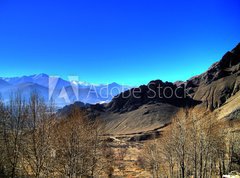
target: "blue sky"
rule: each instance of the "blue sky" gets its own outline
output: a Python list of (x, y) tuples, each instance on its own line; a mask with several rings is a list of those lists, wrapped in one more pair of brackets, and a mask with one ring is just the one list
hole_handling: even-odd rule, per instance
[(159, 79), (167, 81), (185, 80), (204, 71), (213, 63), (219, 60), (225, 52), (232, 49), (240, 40), (240, 2), (236, 0), (186, 1), (136, 0), (105, 0), (101, 1), (87, 0), (0, 0), (0, 76), (5, 77), (27, 75), (39, 73), (46, 73), (50, 75), (59, 75), (66, 79), (68, 75), (77, 75), (81, 80), (96, 83), (106, 83), (115, 82), (132, 85), (147, 84), (150, 80)]

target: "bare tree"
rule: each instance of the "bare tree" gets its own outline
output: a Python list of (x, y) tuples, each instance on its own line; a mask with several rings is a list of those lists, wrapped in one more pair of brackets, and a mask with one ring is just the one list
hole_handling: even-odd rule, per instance
[(161, 157), (161, 153), (159, 144), (160, 143), (155, 140), (155, 141), (148, 142), (145, 146), (144, 149), (142, 156), (143, 160), (142, 162), (143, 162), (145, 168), (150, 171), (153, 177), (154, 178), (158, 178), (160, 174), (160, 166), (162, 161), (160, 155)]
[[(231, 136), (231, 139), (227, 138), (226, 123), (220, 121), (216, 121), (215, 116), (208, 113), (205, 115), (197, 115), (189, 109), (187, 113), (182, 109), (173, 119), (171, 125), (164, 129), (163, 135), (157, 140), (153, 146), (151, 142), (147, 142), (143, 152), (143, 156), (146, 168), (149, 168), (149, 163), (162, 165), (164, 167), (168, 170), (167, 174), (162, 171), (160, 176), (179, 177), (185, 177), (192, 176), (196, 178), (206, 178), (218, 175), (220, 177), (232, 169), (231, 163), (233, 162), (231, 154), (232, 155), (238, 144), (232, 132), (229, 132)], [(156, 172), (152, 174), (156, 177)], [(155, 155), (153, 149), (157, 153)]]
[(4, 108), (5, 106), (1, 96), (0, 97), (0, 153), (1, 151), (0, 158), (0, 177), (5, 177), (6, 172), (5, 167), (6, 157), (4, 143), (4, 136), (3, 138), (4, 132), (4, 123), (3, 123), (5, 119), (4, 120), (5, 114), (5, 108)]
[(173, 138), (172, 140), (171, 129), (171, 125), (169, 130), (164, 132), (164, 136), (159, 139), (158, 144), (160, 151), (161, 162), (167, 163), (168, 165), (168, 176), (170, 177), (174, 177), (174, 168), (176, 163), (175, 156), (175, 144)]
[(51, 119), (52, 113), (49, 112), (49, 108), (39, 96), (35, 91), (31, 96), (28, 107), (28, 114), (26, 127), (27, 131), (24, 141), (24, 145), (23, 158), (25, 162), (24, 167), (28, 170), (30, 169), (34, 176), (38, 178), (48, 174), (49, 170), (48, 164), (51, 154), (52, 147), (51, 144), (51, 128), (52, 130), (54, 120)]
[(57, 172), (68, 177), (76, 177), (87, 176), (94, 177), (98, 170), (99, 152), (100, 147), (99, 132), (95, 123), (88, 120), (84, 117), (82, 113), (79, 109), (75, 108), (71, 112), (65, 119), (61, 120), (58, 124), (55, 129), (56, 138), (54, 142), (54, 148), (56, 151), (55, 167)]
[(5, 158), (6, 160), (6, 170), (8, 175), (13, 178), (17, 176), (17, 174), (21, 171), (19, 166), (21, 153), (23, 145), (24, 133), (25, 123), (27, 115), (27, 106), (20, 93), (16, 93), (15, 95), (12, 95), (10, 100), (9, 105), (4, 108), (5, 111), (3, 117), (2, 115), (1, 123), (3, 131), (2, 137), (4, 145), (4, 148), (6, 156)]
[(173, 142), (175, 146), (173, 147), (175, 148), (176, 160), (178, 162), (180, 169), (180, 173), (181, 171), (180, 177), (185, 178), (186, 174), (186, 166), (187, 156), (188, 150), (187, 152), (188, 146), (188, 139), (187, 124), (186, 126), (187, 120), (187, 113), (184, 112), (186, 111), (183, 111), (177, 114), (173, 120), (172, 134), (171, 132)]
[(88, 177), (96, 177), (104, 173), (109, 167), (107, 160), (110, 160), (105, 154), (104, 140), (101, 140), (102, 127), (99, 127), (100, 123), (95, 120), (91, 120), (85, 117), (84, 113), (77, 108), (73, 109), (67, 116), (61, 117), (57, 114), (55, 114), (52, 105), (48, 106), (38, 94), (35, 91), (30, 97), (29, 102), (25, 102), (19, 92), (12, 96), (10, 102), (5, 105), (0, 99), (0, 150), (2, 154), (0, 156), (0, 173), (1, 177), (5, 176), (14, 178), (15, 177), (25, 176), (44, 177), (54, 177), (58, 176), (77, 177), (87, 176)]

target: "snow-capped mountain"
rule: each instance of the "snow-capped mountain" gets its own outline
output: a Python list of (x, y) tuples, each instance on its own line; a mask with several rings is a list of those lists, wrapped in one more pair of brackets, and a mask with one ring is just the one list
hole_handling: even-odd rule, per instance
[(54, 76), (50, 76), (42, 73), (42, 74), (28, 76), (5, 78), (0, 78), (0, 93), (2, 97), (5, 101), (8, 101), (11, 94), (16, 92), (20, 92), (27, 100), (31, 93), (36, 91), (43, 97), (46, 102), (50, 101), (52, 99), (56, 105), (60, 107), (78, 101), (85, 103), (93, 104), (98, 103), (105, 103), (110, 102), (112, 98), (122, 92), (127, 90), (131, 88), (130, 86), (120, 85), (116, 83), (106, 84), (93, 84), (86, 82), (77, 81), (75, 80), (71, 81), (67, 81), (59, 77)]

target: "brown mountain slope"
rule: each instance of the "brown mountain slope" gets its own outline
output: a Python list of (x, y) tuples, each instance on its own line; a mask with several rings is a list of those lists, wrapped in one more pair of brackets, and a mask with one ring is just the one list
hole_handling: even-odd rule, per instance
[(199, 100), (203, 102), (203, 103), (208, 109), (213, 110), (219, 107), (225, 103), (227, 99), (234, 95), (239, 91), (240, 87), (240, 43), (231, 51), (226, 53), (220, 61), (212, 65), (209, 70), (202, 74), (198, 76), (192, 78), (186, 82), (186, 85), (188, 92), (194, 100)]
[[(184, 107), (193, 108), (193, 107), (202, 108), (212, 111), (219, 112), (219, 117), (222, 117), (234, 111), (240, 102), (239, 94), (240, 84), (240, 43), (231, 51), (226, 53), (219, 62), (214, 64), (204, 73), (198, 76), (192, 78), (185, 82), (177, 83), (164, 83), (160, 81), (153, 81), (149, 83), (156, 85), (160, 83), (163, 88), (170, 86), (173, 90), (180, 86), (185, 87), (187, 94), (184, 99), (179, 99), (173, 96), (172, 98), (163, 98), (159, 99), (159, 95), (152, 99), (147, 96), (150, 96), (148, 86), (152, 87), (152, 85), (140, 86), (140, 88), (144, 88), (140, 94), (140, 99), (136, 99), (132, 96), (128, 98), (122, 98), (123, 93), (119, 96), (113, 99), (111, 103), (107, 107), (107, 111), (102, 116), (107, 122), (107, 131), (110, 133), (134, 133), (144, 131), (157, 129), (169, 123), (172, 117), (180, 108)], [(180, 96), (184, 95), (180, 90)], [(155, 89), (156, 92), (156, 87), (150, 89)]]
[(163, 127), (168, 124), (171, 118), (171, 117), (175, 115), (179, 109), (178, 107), (167, 104), (160, 103), (156, 104), (146, 104), (133, 111), (122, 113), (122, 114), (110, 112), (106, 112), (100, 115), (100, 118), (105, 120), (106, 125), (105, 130), (106, 128), (106, 133), (111, 134), (136, 134), (153, 130), (157, 130)]
[[(105, 121), (105, 129), (108, 134), (139, 134), (146, 132), (156, 131), (171, 122), (171, 118), (182, 108), (194, 108), (206, 111), (217, 113), (219, 118), (223, 118), (233, 112), (236, 108), (240, 107), (240, 96), (239, 92), (240, 88), (240, 43), (233, 50), (226, 53), (219, 62), (214, 64), (204, 73), (194, 77), (184, 82), (180, 82), (172, 83), (159, 81), (161, 80), (152, 81), (147, 85), (143, 85), (138, 88), (131, 89), (117, 96), (107, 105), (92, 105), (87, 108), (89, 115), (100, 118)], [(176, 92), (172, 96), (170, 91)], [(165, 94), (163, 89), (167, 89)], [(159, 85), (161, 89), (159, 93)]]

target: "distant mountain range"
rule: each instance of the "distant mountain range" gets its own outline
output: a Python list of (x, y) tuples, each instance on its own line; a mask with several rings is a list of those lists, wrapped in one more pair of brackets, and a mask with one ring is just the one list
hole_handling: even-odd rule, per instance
[(71, 81), (67, 81), (59, 77), (54, 76), (50, 76), (42, 73), (42, 74), (18, 77), (12, 77), (8, 78), (0, 77), (0, 93), (2, 97), (6, 102), (9, 101), (11, 95), (19, 91), (27, 100), (32, 92), (37, 92), (43, 97), (46, 102), (50, 101), (51, 99), (55, 102), (56, 106), (61, 107), (75, 102), (80, 101), (84, 103), (94, 104), (99, 103), (106, 103), (110, 102), (112, 98), (122, 92), (127, 90), (131, 88), (130, 86), (121, 85), (116, 83), (106, 84), (99, 84), (99, 85), (78, 81), (75, 80)]

